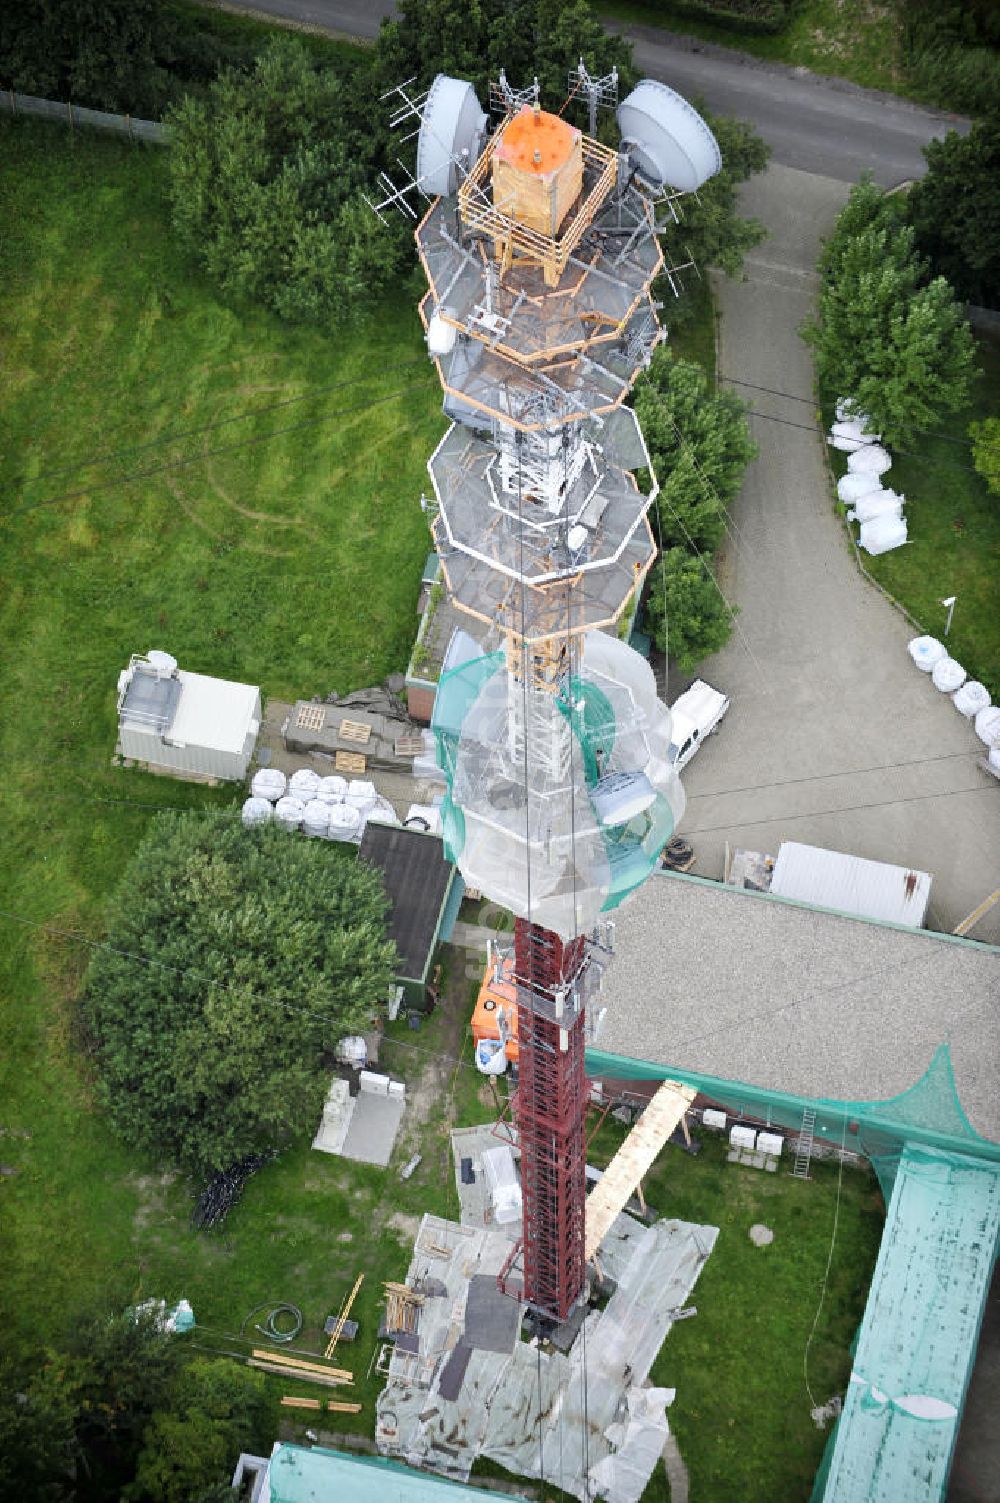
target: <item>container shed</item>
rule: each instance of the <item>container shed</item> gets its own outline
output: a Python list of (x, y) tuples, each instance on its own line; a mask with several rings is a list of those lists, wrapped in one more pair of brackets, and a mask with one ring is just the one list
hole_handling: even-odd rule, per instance
[(774, 895), (852, 916), (916, 927), (923, 927), (932, 878), (928, 873), (795, 842), (782, 842), (774, 866), (769, 892)]
[(261, 695), (258, 687), (181, 670), (169, 654), (151, 650), (146, 656), (134, 655), (118, 681), (119, 754), (154, 771), (194, 781), (243, 780), (248, 772), (261, 722)]

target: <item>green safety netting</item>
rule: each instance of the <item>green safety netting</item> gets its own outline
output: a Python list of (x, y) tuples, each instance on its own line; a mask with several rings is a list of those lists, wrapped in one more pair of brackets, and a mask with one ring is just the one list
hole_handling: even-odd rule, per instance
[[(486, 683), (504, 669), (505, 657), (500, 650), (471, 660), (444, 674), (439, 681), (431, 723), (436, 743), (438, 763), (446, 778), (446, 791), (441, 808), (442, 830), (446, 856), (459, 864), (466, 844), (466, 821), (461, 807), (454, 801), (453, 792), (463, 728)], [(620, 826), (600, 827), (600, 837), (610, 871), (601, 910), (612, 911), (644, 882), (656, 867), (661, 851), (675, 830), (674, 813), (668, 798), (660, 791), (642, 818)], [(569, 683), (569, 698), (561, 694), (555, 701), (559, 713), (566, 719), (581, 750), (583, 772), (587, 788), (592, 788), (611, 768), (618, 730), (615, 708), (600, 687), (587, 678), (575, 675)]]
[(932, 1148), (961, 1151), (1000, 1165), (1000, 1145), (978, 1135), (963, 1111), (956, 1086), (947, 1044), (940, 1045), (923, 1076), (903, 1092), (881, 1101), (814, 1099), (703, 1074), (680, 1066), (676, 1068), (609, 1054), (596, 1049), (587, 1050), (587, 1072), (592, 1078), (639, 1079), (676, 1079), (693, 1086), (736, 1116), (743, 1116), (791, 1131), (800, 1130), (805, 1110), (815, 1111), (815, 1138), (864, 1154), (872, 1160), (888, 1203), (901, 1151), (907, 1142)]

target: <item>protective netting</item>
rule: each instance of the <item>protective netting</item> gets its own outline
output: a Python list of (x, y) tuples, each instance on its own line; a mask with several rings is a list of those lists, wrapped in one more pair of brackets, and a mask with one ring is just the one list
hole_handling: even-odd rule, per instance
[(967, 1118), (958, 1095), (947, 1044), (940, 1045), (923, 1076), (903, 1092), (882, 1101), (811, 1099), (707, 1075), (682, 1068), (673, 1068), (588, 1049), (585, 1067), (590, 1078), (659, 1080), (669, 1078), (690, 1084), (737, 1116), (745, 1116), (793, 1132), (800, 1130), (805, 1109), (816, 1112), (815, 1139), (866, 1155), (872, 1161), (887, 1203), (890, 1198), (900, 1157), (906, 1143), (944, 1150), (958, 1150), (1000, 1166), (1000, 1145), (978, 1135)]
[(669, 712), (657, 697), (655, 681), (647, 663), (627, 645), (600, 632), (585, 634), (575, 669), (557, 693), (515, 679), (500, 652), (472, 659), (441, 675), (432, 720), (438, 763), (447, 784), (441, 815), (447, 855), (459, 865), (464, 881), (511, 910), (568, 938), (591, 929), (601, 912), (615, 908), (651, 874), (684, 809), (684, 795), (675, 771), (666, 759), (671, 727)]

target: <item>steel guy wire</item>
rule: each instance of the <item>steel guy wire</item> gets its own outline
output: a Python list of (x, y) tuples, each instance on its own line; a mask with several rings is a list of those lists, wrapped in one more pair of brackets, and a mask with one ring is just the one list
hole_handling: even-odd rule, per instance
[(664, 497), (667, 506), (701, 564), (708, 578), (721, 598), (735, 631), (764, 684), (768, 682), (765, 674), (737, 620), (737, 614), (725, 595), (705, 557), (694, 541), (684, 522), (670, 502)]
[[(741, 1028), (801, 1007), (829, 993), (872, 982), (877, 983), (904, 970), (911, 970), (925, 963), (926, 956), (918, 960), (865, 972), (815, 988), (773, 1008), (748, 1015), (742, 1012), (719, 1026), (671, 1043), (671, 1047), (681, 1048), (725, 1034), (734, 1035)], [(182, 976), (191, 975), (222, 991), (235, 993), (237, 988), (223, 980), (208, 976), (192, 967), (179, 966), (114, 945), (109, 941), (93, 939), (86, 935), (0, 908), (0, 917), (20, 926), (66, 940), (91, 950), (115, 954), (124, 959)], [(459, 1067), (475, 1071), (475, 1063), (445, 1051), (433, 1049), (383, 1034), (378, 1046), (402, 1048), (421, 1055), (446, 1061)], [(330, 1015), (256, 991), (250, 991), (251, 1000), (317, 1019), (340, 1030), (343, 1023)]]
[(691, 835), (748, 829), (779, 821), (786, 822), (858, 812), (879, 808), (887, 808), (932, 799), (959, 796), (972, 793), (996, 792), (995, 787), (982, 783), (971, 787), (901, 797), (895, 799), (848, 805), (821, 810), (809, 811), (798, 814), (783, 813), (756, 820), (730, 821), (722, 825), (687, 828), (684, 834)]
[[(19, 488), (34, 484), (43, 479), (95, 467), (130, 454), (140, 453), (164, 445), (204, 434), (235, 423), (262, 416), (334, 391), (365, 384), (380, 377), (379, 372), (371, 375), (351, 378), (310, 388), (300, 394), (254, 408), (189, 429), (163, 435), (144, 443), (125, 446), (29, 476), (23, 476), (12, 484)], [(426, 363), (426, 354), (393, 364), (393, 370), (402, 370), (414, 365)], [(219, 400), (228, 394), (222, 391), (212, 399)]]
[[(855, 778), (881, 773), (933, 765), (950, 761), (979, 761), (975, 750), (873, 765), (868, 767), (843, 769), (839, 771), (722, 789), (712, 789), (687, 795), (688, 803), (698, 799), (721, 798), (742, 793), (764, 791), (846, 778)], [(215, 807), (194, 804), (178, 805), (134, 799), (121, 799), (98, 795), (80, 795), (68, 790), (56, 789), (46, 793), (45, 798), (98, 803), (112, 808), (190, 814), (229, 819), (239, 818), (242, 810), (237, 806)], [(46, 759), (45, 767), (66, 766), (80, 767), (80, 763), (73, 757)], [(111, 768), (102, 762), (88, 765), (107, 772), (128, 772), (125, 768)], [(12, 802), (16, 796), (7, 789), (0, 797)], [(845, 806), (845, 812), (856, 807), (874, 806)], [(952, 790), (958, 793), (977, 790)], [(925, 797), (944, 796), (932, 793)], [(806, 815), (789, 816), (799, 818)], [(819, 811), (825, 813), (839, 811)]]
[(845, 1115), (842, 1120), (842, 1136), (833, 1223), (827, 1261), (820, 1294), (812, 1324), (805, 1346), (803, 1356), (803, 1376), (811, 1407), (816, 1408), (816, 1400), (809, 1382), (808, 1364), (809, 1354), (816, 1332), (826, 1296), (838, 1230), (846, 1143), (847, 1120)]
[[(795, 395), (726, 374), (719, 373), (718, 381), (765, 393), (817, 409), (819, 405), (815, 398)], [(969, 446), (970, 440), (914, 424), (903, 424), (907, 431), (926, 435), (937, 441), (942, 441), (965, 447)], [(1000, 444), (979, 442), (981, 447), (1000, 452)]]
[(0, 514), (0, 524), (7, 523), (22, 515), (44, 507), (53, 506), (92, 495), (97, 492), (120, 488), (158, 475), (194, 465), (219, 455), (254, 447), (286, 434), (321, 425), (358, 412), (370, 410), (394, 400), (423, 385), (421, 381), (413, 381), (378, 398), (353, 404), (333, 412), (275, 429), (266, 434), (210, 449), (177, 461), (171, 461), (115, 479), (95, 483), (91, 485), (26, 504)]
[[(929, 463), (971, 474), (979, 473), (973, 466), (960, 464), (945, 459), (900, 448), (896, 448), (892, 451), (897, 455), (915, 458), (925, 463)], [(795, 422), (791, 420), (762, 412), (753, 406), (749, 411), (749, 416), (822, 437), (822, 430), (815, 424), (809, 425)], [(858, 444), (857, 453), (860, 449), (882, 446), (874, 441)]]

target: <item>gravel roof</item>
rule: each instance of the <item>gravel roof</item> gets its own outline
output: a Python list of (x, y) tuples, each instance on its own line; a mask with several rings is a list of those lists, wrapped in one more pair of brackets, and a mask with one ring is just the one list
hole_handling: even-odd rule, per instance
[(877, 1101), (900, 1093), (922, 1077), (940, 1043), (948, 1041), (961, 1104), (977, 1132), (1000, 1142), (1000, 1093), (995, 1086), (1000, 1049), (1000, 949), (929, 933), (872, 923), (688, 877), (658, 872), (616, 915), (615, 957), (606, 972), (601, 1003), (608, 1011), (596, 1046), (603, 1051), (812, 1098)]

